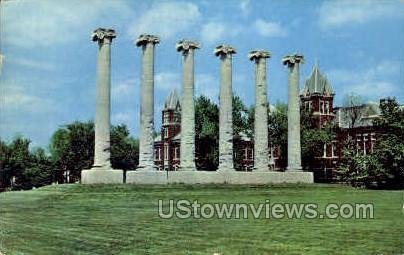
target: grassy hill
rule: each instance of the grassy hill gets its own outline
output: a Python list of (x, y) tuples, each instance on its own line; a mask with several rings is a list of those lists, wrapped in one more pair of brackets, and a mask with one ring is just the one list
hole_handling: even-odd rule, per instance
[[(404, 254), (404, 226), (403, 191), (387, 191), (361, 190), (334, 185), (222, 186), (195, 186), (180, 185), (158, 186), (139, 186), (123, 185), (103, 186), (60, 185), (45, 187), (31, 191), (9, 192), (0, 194), (0, 253), (11, 254), (198, 254), (386, 254)], [(225, 203), (236, 202), (259, 203), (269, 199), (271, 203), (279, 202), (318, 203), (322, 209), (328, 203), (374, 203), (374, 219), (267, 219), (263, 218), (255, 219), (219, 219), (215, 217), (211, 219), (162, 219), (158, 217), (158, 199), (182, 199), (197, 200), (202, 203), (213, 202)]]

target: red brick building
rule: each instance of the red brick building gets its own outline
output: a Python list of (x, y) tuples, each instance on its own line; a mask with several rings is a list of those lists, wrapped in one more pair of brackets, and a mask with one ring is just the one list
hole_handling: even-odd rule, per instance
[[(305, 82), (304, 87), (301, 92), (301, 107), (311, 110), (314, 126), (321, 129), (327, 123), (332, 125), (335, 131), (335, 137), (331, 144), (325, 144), (319, 149), (323, 152), (321, 157), (316, 158), (313, 162), (302, 162), (314, 173), (316, 181), (331, 181), (335, 176), (335, 170), (342, 155), (342, 146), (349, 138), (355, 140), (358, 153), (362, 153), (366, 154), (372, 152), (379, 132), (373, 125), (373, 120), (380, 115), (379, 103), (370, 103), (352, 107), (334, 107), (334, 98), (335, 94), (326, 76), (321, 73), (317, 64), (315, 64), (310, 75)], [(180, 152), (181, 104), (177, 94), (174, 90), (166, 99), (162, 113), (162, 123), (161, 134), (155, 140), (155, 163), (159, 170), (177, 170), (180, 163)], [(251, 171), (254, 164), (253, 156), (254, 141), (244, 134), (238, 134), (234, 136), (234, 157), (238, 166), (239, 170), (247, 171)], [(271, 143), (271, 138), (269, 137), (269, 145), (268, 152), (270, 169), (281, 171), (287, 167), (281, 162), (287, 162), (280, 158), (281, 153), (278, 145)], [(196, 158), (198, 168), (203, 168), (203, 160)], [(270, 108), (270, 114), (276, 110), (272, 105)]]

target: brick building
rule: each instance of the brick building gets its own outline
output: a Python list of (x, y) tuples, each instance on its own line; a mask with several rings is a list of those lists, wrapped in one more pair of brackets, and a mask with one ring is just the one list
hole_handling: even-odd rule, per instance
[[(380, 115), (379, 103), (369, 103), (353, 107), (334, 107), (334, 98), (335, 94), (330, 83), (325, 75), (322, 74), (317, 64), (315, 64), (309, 77), (306, 79), (304, 87), (300, 93), (301, 103), (301, 107), (311, 110), (314, 126), (321, 129), (325, 124), (330, 123), (335, 131), (335, 137), (331, 144), (324, 144), (322, 148), (317, 148), (323, 152), (321, 157), (315, 159), (314, 162), (303, 162), (314, 174), (316, 181), (328, 181), (334, 178), (336, 168), (342, 155), (342, 145), (349, 139), (354, 139), (356, 143), (358, 153), (362, 153), (366, 154), (372, 152), (380, 130), (373, 126), (373, 120)], [(174, 91), (169, 94), (165, 101), (164, 108), (162, 112), (162, 122), (161, 135), (155, 138), (155, 163), (159, 170), (177, 170), (180, 162), (180, 148), (181, 106), (178, 94)], [(251, 171), (254, 164), (254, 141), (249, 138), (246, 134), (240, 134), (234, 135), (234, 156), (240, 170)], [(281, 153), (279, 146), (271, 143), (270, 137), (268, 150), (269, 164), (270, 169), (282, 171), (286, 166), (280, 157)], [(196, 159), (198, 168), (203, 168), (203, 161), (197, 155)], [(272, 106), (270, 106), (270, 114), (277, 110)]]

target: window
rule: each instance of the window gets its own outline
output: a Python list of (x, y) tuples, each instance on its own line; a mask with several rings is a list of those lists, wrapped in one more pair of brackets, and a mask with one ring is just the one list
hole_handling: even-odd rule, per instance
[(164, 138), (168, 138), (168, 133), (169, 135), (168, 129), (169, 128), (164, 128)]
[(169, 155), (168, 146), (166, 143), (164, 146), (164, 159), (167, 160), (169, 159)]
[(361, 139), (362, 135), (360, 134), (356, 134), (356, 152), (358, 155), (360, 148), (361, 150), (360, 146), (361, 148), (361, 143), (359, 143), (363, 140)]
[(330, 113), (329, 108), (329, 102), (325, 102), (325, 113), (328, 114)]
[(373, 154), (374, 144), (376, 142), (375, 133), (371, 133), (371, 137), (370, 144), (371, 151)]
[(169, 117), (167, 112), (164, 113), (164, 118), (163, 122), (166, 123), (170, 122), (169, 121)]
[(336, 147), (336, 141), (332, 141), (331, 148), (331, 157), (334, 157), (332, 158), (336, 157), (335, 153)]
[(174, 159), (177, 160), (178, 160), (180, 156), (179, 153), (179, 147), (175, 147), (174, 150)]
[(320, 100), (320, 113), (323, 114), (324, 114), (324, 101), (322, 100)]
[(327, 146), (324, 142), (323, 149), (323, 158), (326, 158), (327, 156)]
[(366, 155), (367, 153), (367, 148), (366, 144), (368, 140), (368, 134), (366, 133), (364, 134), (363, 135), (363, 154)]

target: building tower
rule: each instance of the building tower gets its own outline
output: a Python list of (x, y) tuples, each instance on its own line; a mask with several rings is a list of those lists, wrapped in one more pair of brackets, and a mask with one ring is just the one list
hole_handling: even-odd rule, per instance
[(164, 108), (162, 112), (161, 144), (160, 148), (157, 148), (155, 159), (160, 159), (160, 165), (159, 169), (164, 170), (175, 170), (179, 167), (180, 159), (180, 142), (181, 118), (181, 106), (179, 98), (176, 91), (174, 89), (166, 99), (164, 104)]
[(302, 107), (309, 110), (313, 112), (313, 117), (314, 125), (319, 128), (323, 126), (326, 123), (334, 119), (333, 108), (333, 103), (334, 93), (325, 75), (323, 75), (320, 71), (316, 60), (316, 62), (313, 67), (311, 74), (307, 80), (306, 79), (305, 85), (300, 95)]

